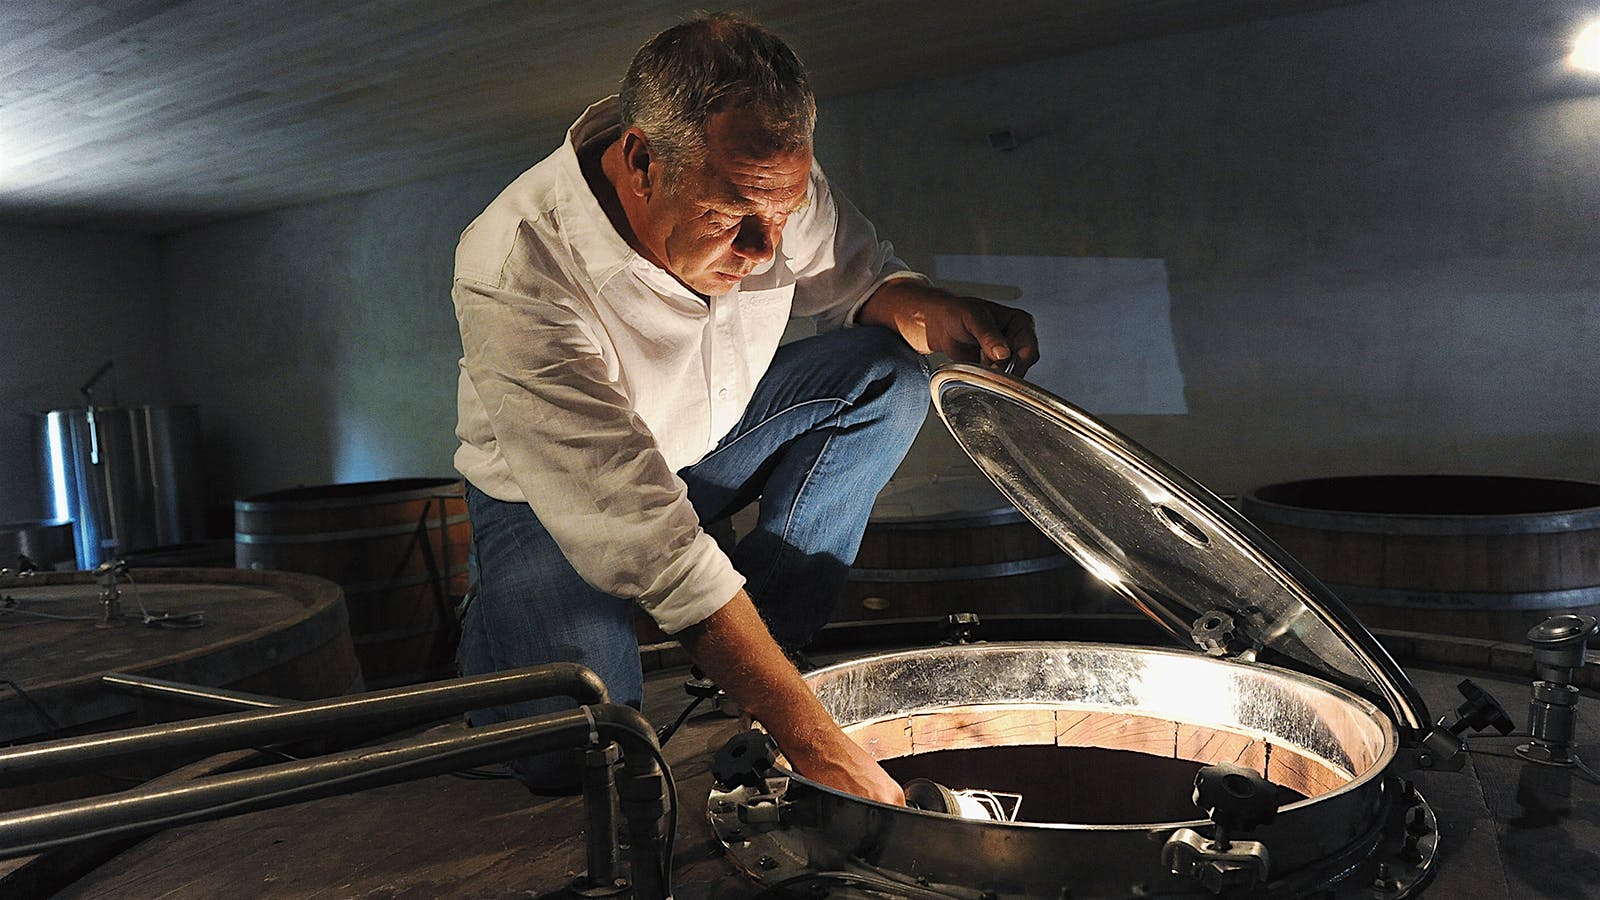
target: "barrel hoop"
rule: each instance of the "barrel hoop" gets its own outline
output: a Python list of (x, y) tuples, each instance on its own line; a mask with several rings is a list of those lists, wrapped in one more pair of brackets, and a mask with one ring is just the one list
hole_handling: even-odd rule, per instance
[(1287, 506), (1251, 500), (1241, 505), (1241, 511), (1258, 525), (1277, 524), (1332, 533), (1337, 532), (1394, 535), (1433, 536), (1535, 534), (1600, 529), (1600, 507), (1544, 514), (1499, 515), (1422, 516), (1375, 513), (1354, 514)]
[[(352, 583), (340, 583), (348, 600), (351, 595), (380, 592), (396, 589), (434, 583), (438, 579), (428, 574), (402, 578), (386, 579)], [(449, 568), (447, 578), (454, 578), (468, 573), (469, 567), (465, 562)]]
[(1364, 587), (1327, 583), (1328, 587), (1347, 603), (1389, 607), (1433, 608), (1443, 610), (1516, 611), (1557, 610), (1600, 605), (1600, 586), (1538, 592), (1504, 593), (1423, 591)]
[(1070, 567), (1076, 565), (1071, 558), (1063, 554), (1051, 556), (986, 564), (932, 568), (851, 568), (848, 581), (863, 583), (888, 583), (958, 581), (978, 580), (1034, 573)]
[[(265, 545), (288, 544), (301, 544), (387, 537), (415, 533), (419, 527), (417, 523), (404, 524), (333, 532), (282, 534), (258, 534), (235, 532), (236, 543)], [(444, 519), (446, 525), (454, 525), (470, 521), (466, 513)], [(436, 526), (438, 519), (428, 519), (423, 522), (428, 527)]]
[(868, 528), (871, 532), (946, 530), (1018, 523), (1026, 521), (1025, 516), (1015, 508), (1005, 507), (984, 511), (961, 511), (911, 519), (898, 520), (886, 518), (869, 520)]
[(291, 500), (285, 499), (267, 500), (245, 499), (234, 501), (235, 512), (289, 512), (298, 511), (373, 507), (414, 500), (427, 500), (432, 499), (464, 501), (464, 493), (440, 490), (461, 483), (457, 481), (441, 480), (437, 485), (401, 491), (375, 493), (367, 496), (336, 498), (320, 500)]

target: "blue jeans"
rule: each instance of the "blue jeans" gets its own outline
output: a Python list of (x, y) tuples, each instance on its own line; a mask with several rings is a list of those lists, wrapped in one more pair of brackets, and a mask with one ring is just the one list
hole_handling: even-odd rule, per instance
[[(895, 471), (924, 419), (929, 401), (927, 365), (893, 331), (867, 326), (828, 333), (781, 346), (740, 421), (705, 458), (679, 472), (702, 524), (722, 519), (759, 498), (757, 527), (738, 542), (730, 557), (776, 641), (788, 651), (804, 647), (827, 622), (842, 591), (876, 495)], [(527, 504), (498, 501), (468, 485), (468, 502), (473, 531), (472, 566), (478, 593), (463, 622), (459, 657), (463, 674), (468, 675), (557, 661), (579, 662), (600, 674), (616, 703), (642, 704), (642, 675), (634, 626), (635, 604), (593, 589), (575, 572)], [(577, 786), (577, 769), (571, 754), (548, 754), (514, 761), (511, 768), (535, 791), (567, 791)], [(574, 701), (558, 698), (473, 711), (468, 720), (478, 726), (573, 707)]]

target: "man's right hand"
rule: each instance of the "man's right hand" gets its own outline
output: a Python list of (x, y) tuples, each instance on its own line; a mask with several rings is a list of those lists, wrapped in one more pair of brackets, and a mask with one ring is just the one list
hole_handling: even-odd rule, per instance
[(838, 736), (843, 739), (837, 745), (820, 752), (815, 748), (808, 746), (800, 748), (800, 753), (784, 752), (794, 771), (814, 781), (843, 792), (892, 805), (906, 806), (904, 790), (870, 754), (841, 731)]
[(676, 635), (702, 670), (747, 713), (762, 723), (796, 772), (836, 790), (890, 804), (906, 805), (902, 789), (865, 750), (844, 734), (770, 635), (747, 594), (741, 589), (727, 604), (701, 622)]

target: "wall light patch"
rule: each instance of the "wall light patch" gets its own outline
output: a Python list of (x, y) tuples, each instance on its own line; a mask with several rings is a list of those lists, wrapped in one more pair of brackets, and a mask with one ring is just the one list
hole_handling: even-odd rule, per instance
[(1600, 72), (1600, 20), (1591, 23), (1581, 31), (1577, 39), (1573, 53), (1569, 58), (1570, 62), (1574, 67), (1588, 71)]

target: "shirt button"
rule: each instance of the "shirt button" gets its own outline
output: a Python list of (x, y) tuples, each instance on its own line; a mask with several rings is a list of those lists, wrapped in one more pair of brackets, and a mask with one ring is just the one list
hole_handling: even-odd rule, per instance
[(729, 395), (729, 391), (726, 387), (719, 389), (718, 394), (719, 399), (726, 400)]

